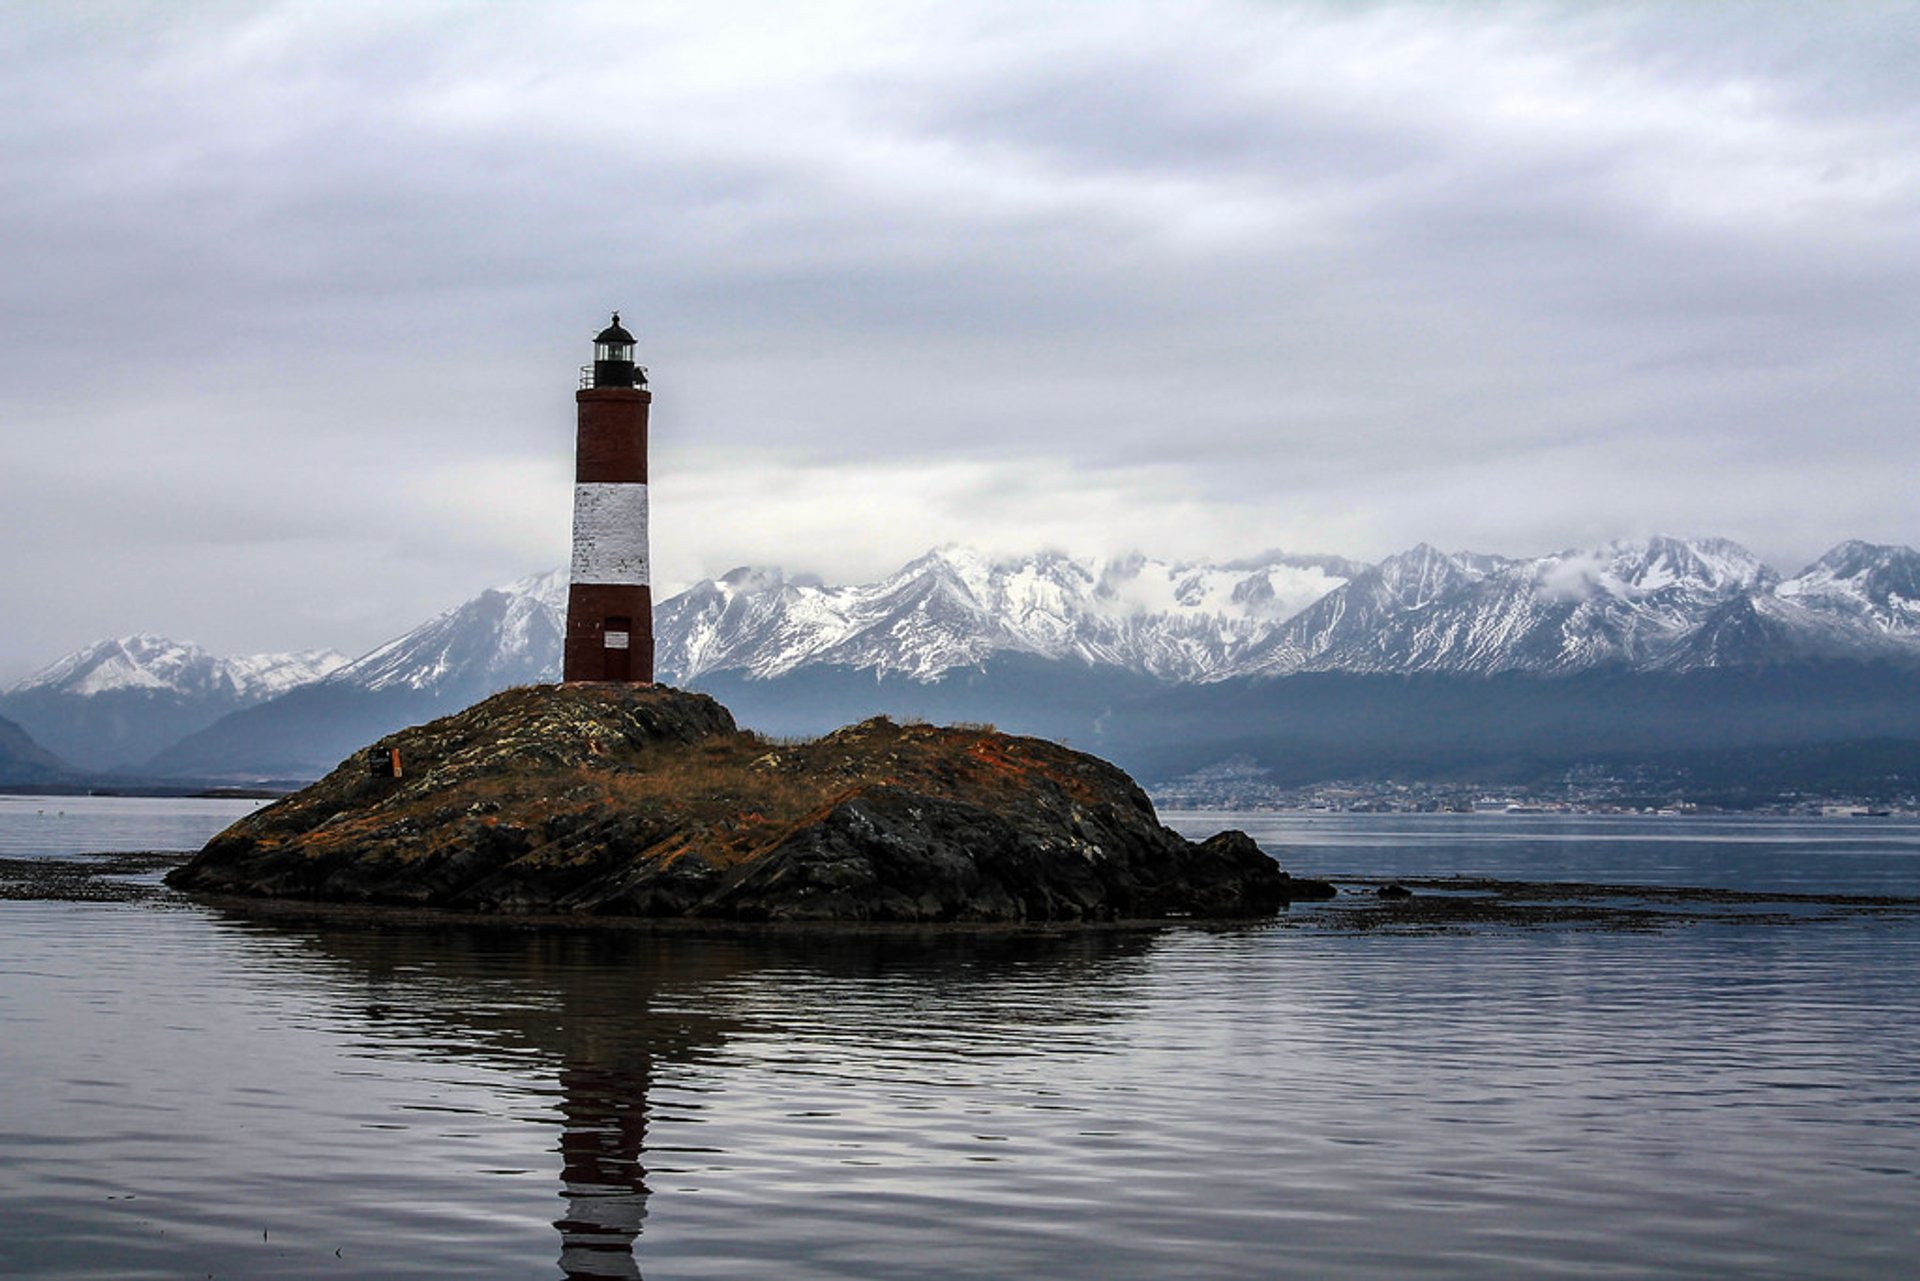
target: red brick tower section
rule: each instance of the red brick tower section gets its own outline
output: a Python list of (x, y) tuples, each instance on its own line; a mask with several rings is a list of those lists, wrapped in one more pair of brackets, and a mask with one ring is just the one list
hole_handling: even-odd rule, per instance
[(648, 541), (647, 439), (650, 398), (644, 371), (633, 362), (634, 337), (621, 326), (616, 312), (611, 325), (595, 337), (595, 358), (577, 393), (577, 428), (572, 560), (563, 668), (565, 682), (609, 681), (652, 683), (654, 659)]

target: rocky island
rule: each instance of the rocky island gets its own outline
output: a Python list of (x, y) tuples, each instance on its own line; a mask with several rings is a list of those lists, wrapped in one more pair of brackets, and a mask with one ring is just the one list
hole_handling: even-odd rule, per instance
[(974, 726), (937, 727), (872, 719), (806, 742), (776, 742), (742, 730), (713, 698), (661, 686), (588, 684), (516, 688), (381, 742), (382, 759), (398, 761), (398, 777), (380, 775), (358, 754), (313, 785), (237, 822), (166, 879), (174, 887), (200, 893), (499, 914), (679, 918), (750, 922), (949, 923), (1085, 922), (1268, 915), (1292, 900), (1332, 897), (1332, 885), (1289, 876), (1244, 833), (1228, 831), (1194, 844), (1161, 825), (1146, 794), (1114, 765), (1054, 743)]

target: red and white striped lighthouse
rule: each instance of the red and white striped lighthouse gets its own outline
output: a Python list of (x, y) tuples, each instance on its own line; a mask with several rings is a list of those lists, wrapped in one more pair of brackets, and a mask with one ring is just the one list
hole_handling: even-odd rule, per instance
[(650, 397), (644, 370), (633, 362), (634, 336), (621, 326), (617, 312), (610, 325), (594, 338), (594, 359), (577, 392), (577, 428), (572, 555), (563, 672), (565, 682), (610, 681), (652, 683), (654, 661), (648, 539), (647, 436)]

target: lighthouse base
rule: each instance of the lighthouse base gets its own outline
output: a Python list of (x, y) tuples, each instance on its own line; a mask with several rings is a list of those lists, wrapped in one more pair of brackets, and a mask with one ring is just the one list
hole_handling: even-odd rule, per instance
[(563, 681), (651, 684), (654, 678), (654, 658), (651, 592), (648, 586), (574, 583), (570, 586), (563, 663)]

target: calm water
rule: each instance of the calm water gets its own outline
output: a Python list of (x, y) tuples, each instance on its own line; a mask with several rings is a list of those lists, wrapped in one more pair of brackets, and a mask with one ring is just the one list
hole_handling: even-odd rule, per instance
[[(1488, 1276), (1907, 1277), (1920, 1250), (1920, 931), (1911, 918), (1769, 928), (1711, 923), (1645, 934), (1498, 929), (1438, 937), (1360, 935), (1286, 926), (1053, 936), (747, 940), (265, 923), (162, 897), (132, 904), (0, 901), (0, 1275), (12, 1277), (1483, 1277)], [(1786, 822), (1237, 816), (1296, 871), (1396, 875), (1451, 872), (1785, 888), (1850, 886), (1913, 894), (1920, 826), (1876, 820)], [(0, 855), (195, 844), (250, 803), (0, 801)], [(1179, 824), (1212, 831), (1219, 817), (1182, 815)]]
[(1767, 817), (1663, 817), (1547, 815), (1446, 815), (1289, 814), (1175, 811), (1161, 815), (1170, 826), (1196, 837), (1234, 826), (1250, 833), (1292, 873), (1327, 876), (1443, 876), (1459, 874), (1535, 880), (1705, 887), (1810, 893), (1920, 896), (1920, 822), (1910, 819), (1852, 817), (1794, 820)]

